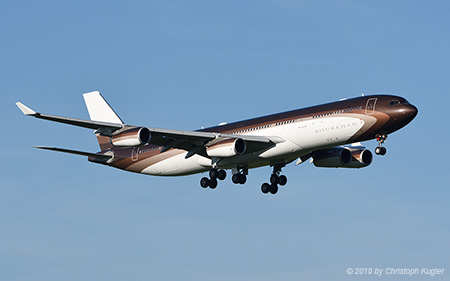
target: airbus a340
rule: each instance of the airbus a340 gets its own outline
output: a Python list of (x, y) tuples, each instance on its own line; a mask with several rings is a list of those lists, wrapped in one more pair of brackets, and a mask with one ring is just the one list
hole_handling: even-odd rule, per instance
[(159, 176), (180, 176), (198, 173), (209, 172), (209, 177), (202, 177), (199, 184), (204, 188), (216, 188), (219, 180), (224, 180), (227, 174), (225, 170), (231, 170), (233, 184), (245, 184), (249, 169), (265, 166), (274, 167), (269, 182), (262, 184), (261, 189), (263, 193), (277, 194), (279, 186), (287, 185), (287, 177), (281, 174), (282, 167), (296, 160), (297, 165), (309, 159), (317, 167), (363, 168), (372, 163), (372, 153), (360, 144), (361, 141), (375, 139), (379, 142), (374, 154), (385, 155), (387, 150), (383, 145), (388, 135), (400, 129), (412, 121), (417, 114), (418, 109), (402, 97), (390, 95), (368, 95), (246, 120), (193, 131), (172, 130), (130, 125), (125, 124), (108, 104), (98, 91), (83, 94), (91, 120), (86, 120), (50, 115), (36, 112), (20, 102), (16, 103), (24, 114), (38, 118), (93, 129), (98, 139), (101, 151), (97, 153), (93, 153), (53, 147), (36, 147), (43, 149), (87, 156), (89, 161), (133, 172)]

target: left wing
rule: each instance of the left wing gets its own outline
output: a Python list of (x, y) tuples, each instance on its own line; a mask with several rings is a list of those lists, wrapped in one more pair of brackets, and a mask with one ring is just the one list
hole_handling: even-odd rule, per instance
[[(227, 134), (213, 132), (199, 131), (190, 131), (166, 129), (154, 128), (147, 128), (151, 135), (149, 143), (163, 147), (162, 152), (166, 151), (173, 148), (187, 151), (186, 158), (199, 154), (208, 157), (206, 153), (207, 148), (223, 141), (237, 139), (241, 139), (245, 141), (247, 146), (246, 153), (250, 153), (272, 147), (277, 143), (286, 141), (278, 136), (261, 136), (249, 135)], [(142, 127), (126, 125), (122, 121), (107, 103), (98, 91), (84, 94), (84, 96), (91, 120), (87, 120), (58, 116), (36, 112), (18, 101), (16, 104), (22, 112), (26, 115), (41, 119), (92, 129), (94, 129), (97, 134), (108, 137), (114, 137), (127, 133), (127, 131)], [(71, 153), (71, 152), (53, 148), (52, 150)]]
[(123, 128), (125, 126), (122, 124), (114, 123), (99, 121), (95, 121), (65, 117), (45, 114), (37, 112), (33, 110), (18, 101), (16, 104), (23, 113), (28, 116), (32, 116), (36, 118), (49, 120), (51, 121), (68, 124), (81, 127), (97, 130), (109, 131), (111, 133)]

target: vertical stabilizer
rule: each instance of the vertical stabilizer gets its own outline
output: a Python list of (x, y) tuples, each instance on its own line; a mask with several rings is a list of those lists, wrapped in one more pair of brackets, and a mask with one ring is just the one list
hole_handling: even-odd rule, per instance
[(120, 124), (124, 124), (120, 118), (106, 101), (98, 91), (94, 91), (87, 93), (83, 94), (84, 99), (91, 119), (93, 121), (99, 121)]
[[(102, 96), (98, 91), (95, 91), (83, 94), (84, 100), (90, 116), (91, 121), (99, 121), (104, 122), (115, 123), (123, 125), (124, 123)], [(102, 151), (110, 149), (112, 145), (109, 137), (102, 136), (97, 134), (99, 145)]]

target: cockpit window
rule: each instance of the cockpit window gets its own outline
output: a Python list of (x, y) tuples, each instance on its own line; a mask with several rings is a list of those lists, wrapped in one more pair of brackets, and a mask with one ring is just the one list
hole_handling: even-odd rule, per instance
[(390, 106), (399, 104), (401, 102), (398, 100), (394, 100), (389, 103)]
[(405, 105), (409, 105), (409, 102), (405, 99), (402, 98), (398, 100), (393, 100), (388, 104), (391, 106), (400, 104), (400, 103)]

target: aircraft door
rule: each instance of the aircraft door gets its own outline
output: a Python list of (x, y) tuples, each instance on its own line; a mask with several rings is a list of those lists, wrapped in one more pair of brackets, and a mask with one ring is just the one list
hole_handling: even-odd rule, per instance
[(132, 148), (131, 157), (132, 161), (137, 161), (138, 159), (138, 158), (140, 147), (134, 147)]
[(377, 98), (371, 98), (367, 100), (365, 112), (366, 115), (370, 115), (374, 114), (375, 110), (375, 106), (376, 104)]

